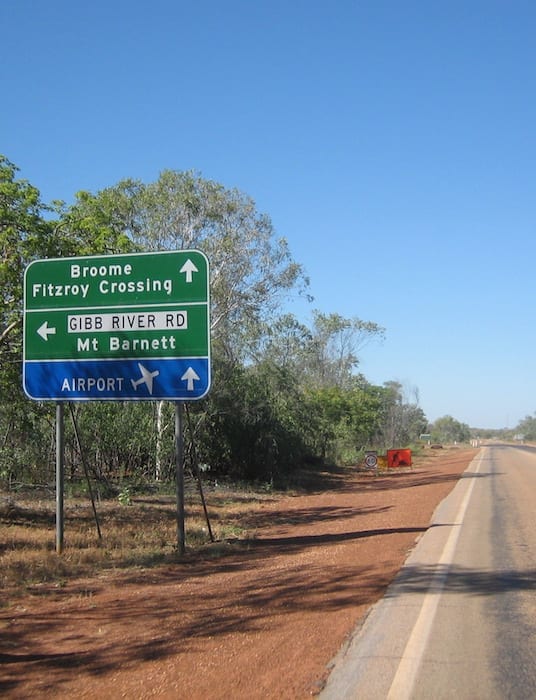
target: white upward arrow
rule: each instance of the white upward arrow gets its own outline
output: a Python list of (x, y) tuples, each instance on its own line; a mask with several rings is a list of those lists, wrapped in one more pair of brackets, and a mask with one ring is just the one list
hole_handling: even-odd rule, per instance
[(192, 277), (192, 272), (198, 272), (198, 270), (194, 263), (189, 259), (188, 259), (180, 269), (180, 273), (186, 273), (186, 277), (185, 279), (186, 283), (191, 283), (193, 278)]
[(182, 381), (187, 381), (187, 391), (194, 391), (194, 381), (201, 379), (197, 374), (193, 369), (194, 368), (189, 367), (186, 371), (181, 378)]
[(46, 321), (37, 329), (37, 333), (46, 341), (48, 341), (48, 335), (53, 334), (51, 335), (56, 334), (56, 328), (54, 327), (48, 327), (48, 321)]

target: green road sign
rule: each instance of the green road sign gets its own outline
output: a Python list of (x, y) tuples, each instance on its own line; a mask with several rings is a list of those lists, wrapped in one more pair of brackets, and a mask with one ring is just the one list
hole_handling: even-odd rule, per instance
[(154, 399), (186, 400), (202, 398), (209, 390), (210, 378), (209, 267), (207, 257), (199, 250), (39, 260), (30, 264), (25, 271), (24, 288), (24, 350), (23, 383), (26, 394), (35, 400), (133, 400)]

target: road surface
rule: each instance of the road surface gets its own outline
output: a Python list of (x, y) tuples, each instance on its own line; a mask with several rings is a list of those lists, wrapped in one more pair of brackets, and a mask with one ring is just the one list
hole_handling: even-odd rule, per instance
[(418, 543), (395, 581), (336, 659), (320, 700), (364, 699), (424, 700), (449, 698), (499, 700), (536, 698), (536, 447), (493, 444), (482, 448), (447, 499), (436, 510), (431, 526)]

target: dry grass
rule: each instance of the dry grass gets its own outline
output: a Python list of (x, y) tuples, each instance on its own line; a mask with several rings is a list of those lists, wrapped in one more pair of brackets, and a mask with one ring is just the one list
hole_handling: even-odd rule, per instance
[[(56, 554), (55, 502), (53, 498), (0, 495), (0, 587), (4, 593), (4, 603), (17, 596), (49, 584), (58, 588), (71, 579), (97, 576), (106, 571), (153, 566), (177, 559), (177, 530), (176, 501), (174, 496), (150, 495), (103, 502), (96, 506), (102, 535), (99, 540), (91, 503), (87, 500), (66, 498), (64, 506), (64, 552), (60, 555)], [(262, 501), (271, 497), (263, 492), (233, 490), (220, 487), (211, 491), (207, 498), (211, 529), (216, 542), (221, 543), (250, 535), (241, 521)], [(201, 550), (211, 542), (206, 520), (199, 497), (192, 488), (185, 501), (185, 524), (187, 553)], [(218, 555), (218, 547), (213, 545), (209, 549), (212, 556)]]
[[(112, 571), (146, 568), (178, 560), (176, 500), (174, 495), (131, 495), (125, 489), (117, 498), (97, 503), (97, 510), (103, 539), (99, 540), (89, 498), (65, 498), (64, 552), (60, 555), (56, 554), (55, 501), (53, 492), (40, 496), (0, 494), (0, 575), (1, 605), (24, 593), (62, 586), (73, 579), (100, 576)], [(207, 488), (205, 493), (213, 536), (216, 543), (212, 545), (200, 498), (194, 484), (187, 481), (185, 504), (186, 549), (188, 556), (197, 552), (214, 557), (227, 550), (229, 540), (255, 537), (261, 503), (278, 498), (282, 495), (261, 489), (219, 486)], [(294, 482), (298, 492), (337, 488), (345, 470), (335, 468), (329, 472), (305, 471)]]

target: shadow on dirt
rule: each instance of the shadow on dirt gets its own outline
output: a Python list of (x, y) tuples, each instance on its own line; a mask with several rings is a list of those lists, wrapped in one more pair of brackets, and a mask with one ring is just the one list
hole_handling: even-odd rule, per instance
[[(17, 615), (17, 620), (0, 642), (0, 692), (12, 692), (33, 676), (34, 697), (52, 697), (65, 690), (76, 668), (77, 677), (98, 677), (118, 669), (139, 669), (141, 663), (192, 654), (203, 656), (205, 639), (221, 638), (223, 644), (226, 635), (233, 633), (259, 633), (279, 616), (287, 620), (295, 612), (306, 610), (319, 613), (358, 605), (379, 597), (392, 576), (367, 567), (331, 567), (316, 565), (309, 567), (306, 576), (301, 566), (291, 567), (283, 576), (267, 579), (261, 567), (256, 572), (250, 551), (247, 562), (241, 557), (233, 562), (228, 560), (224, 564), (198, 565), (188, 571), (189, 584), (177, 586), (186, 572), (179, 566), (153, 576), (142, 600), (136, 605), (131, 596), (103, 600), (98, 604), (64, 604), (52, 614), (46, 609), (39, 614), (29, 612)], [(13, 650), (36, 647), (36, 640), (50, 644), (55, 640), (78, 650), (68, 654), (22, 653)], [(221, 586), (216, 596), (199, 585), (199, 576), (215, 576), (221, 580)], [(227, 576), (243, 570), (245, 565), (251, 571), (230, 588)], [(139, 578), (122, 582), (125, 594), (140, 587)], [(142, 631), (136, 635), (120, 635), (120, 630), (131, 626)], [(258, 548), (258, 557), (267, 554)]]
[[(317, 504), (289, 509), (252, 510), (240, 516), (251, 530), (266, 533), (262, 536), (210, 544), (179, 559), (169, 556), (154, 569), (150, 562), (126, 573), (117, 570), (102, 578), (68, 583), (44, 599), (34, 599), (14, 609), (0, 609), (0, 693), (23, 697), (53, 697), (70, 691), (75, 677), (80, 686), (94, 678), (127, 670), (139, 673), (142, 664), (171, 657), (178, 674), (182, 657), (197, 657), (201, 668), (206, 661), (207, 642), (224, 646), (228, 634), (262, 634), (267, 628), (285, 625), (295, 616), (311, 613), (313, 623), (330, 611), (354, 611), (360, 606), (369, 606), (381, 597), (397, 572), (408, 548), (426, 528), (412, 525), (410, 516), (398, 527), (376, 527), (376, 517), (390, 512), (390, 504), (353, 507), (346, 502), (326, 504), (321, 495)], [(428, 468), (384, 476), (358, 475), (349, 479), (347, 470), (335, 470), (322, 484), (321, 494), (328, 483), (340, 493), (409, 489), (430, 484), (448, 484), (460, 478), (460, 471), (445, 469), (440, 473)], [(498, 583), (462, 573), (451, 584), (491, 590)], [(425, 585), (430, 572), (414, 571), (404, 584), (414, 588)], [(395, 541), (399, 556), (384, 561), (382, 544), (390, 542)]]

